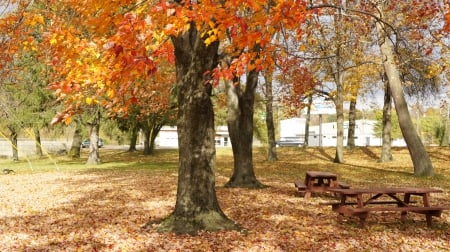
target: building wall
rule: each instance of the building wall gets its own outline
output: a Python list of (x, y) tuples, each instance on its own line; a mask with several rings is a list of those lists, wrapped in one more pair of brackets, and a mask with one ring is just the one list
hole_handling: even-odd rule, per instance
[[(178, 141), (177, 126), (163, 126), (160, 131), (155, 141), (155, 145), (159, 147), (178, 148)], [(216, 130), (215, 142), (217, 147), (230, 147), (231, 143), (229, 137), (228, 130), (226, 126), (219, 126)]]
[[(374, 135), (374, 127), (377, 121), (371, 120), (356, 120), (355, 133), (355, 146), (381, 146), (382, 143), (382, 139)], [(336, 146), (337, 138), (337, 122), (333, 122), (329, 123), (322, 123), (322, 146)], [(308, 140), (310, 146), (320, 146), (319, 125), (314, 126), (310, 126), (310, 135)], [(348, 121), (344, 122), (344, 145), (347, 145)]]

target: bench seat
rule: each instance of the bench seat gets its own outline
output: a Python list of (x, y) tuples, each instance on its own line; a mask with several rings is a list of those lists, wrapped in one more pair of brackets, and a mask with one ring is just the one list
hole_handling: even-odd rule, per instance
[[(396, 201), (391, 201), (385, 200), (387, 201), (374, 201), (370, 202), (370, 205), (379, 205), (394, 204), (398, 204), (398, 202)], [(339, 202), (323, 202), (318, 204), (323, 205), (327, 205), (327, 206), (331, 205), (333, 208), (341, 206), (341, 203)], [(357, 205), (357, 202), (346, 202), (345, 205), (348, 206), (353, 205)], [(410, 201), (409, 204), (413, 204), (418, 202), (417, 201)]]
[(361, 208), (353, 207), (346, 205), (332, 204), (333, 210), (343, 215), (356, 216), (360, 218), (360, 222), (363, 227), (366, 219), (370, 211), (371, 212), (384, 212), (397, 211), (402, 212), (402, 220), (403, 220), (407, 212), (412, 212), (426, 215), (427, 225), (430, 228), (432, 224), (432, 216), (439, 217), (444, 209), (449, 211), (450, 207), (442, 206), (436, 206), (422, 207), (418, 206), (398, 207), (397, 206), (393, 207), (367, 207)]
[(338, 181), (339, 188), (344, 189), (350, 189), (350, 185), (344, 182), (340, 181)]
[(299, 181), (295, 181), (294, 184), (298, 191), (306, 191), (306, 187), (307, 188), (305, 184), (303, 182)]

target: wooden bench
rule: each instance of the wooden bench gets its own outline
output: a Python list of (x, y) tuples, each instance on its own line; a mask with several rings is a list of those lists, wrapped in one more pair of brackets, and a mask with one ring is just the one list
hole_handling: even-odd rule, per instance
[[(307, 191), (307, 187), (304, 182), (299, 181), (295, 181), (294, 184), (296, 188), (298, 193), (299, 193), (303, 196)], [(338, 184), (339, 188), (344, 189), (350, 189), (350, 185), (347, 184), (347, 183), (340, 181), (338, 181)]]
[[(385, 212), (398, 211), (402, 213), (401, 217), (403, 222), (407, 212), (412, 212), (426, 215), (427, 226), (430, 227), (432, 226), (432, 216), (440, 217), (443, 210), (449, 210), (450, 207), (442, 206), (435, 206), (423, 207), (419, 206), (397, 207), (399, 206), (391, 207), (365, 207), (361, 208), (348, 206), (349, 205), (332, 204), (333, 210), (341, 214), (349, 216), (356, 216), (360, 218), (360, 225), (364, 227), (366, 219), (370, 212)], [(382, 202), (379, 203), (382, 204)]]
[(306, 186), (303, 182), (299, 181), (295, 181), (294, 184), (297, 190), (297, 192), (301, 194), (302, 197), (306, 192), (307, 187)]
[[(332, 172), (316, 171), (306, 171), (305, 178), (304, 182), (299, 181), (295, 181), (294, 184), (297, 189), (298, 193), (304, 196), (305, 200), (308, 200), (313, 193), (319, 193), (330, 192), (329, 189), (342, 189), (340, 190), (350, 189), (350, 186), (344, 182), (338, 181), (338, 176)], [(335, 196), (338, 194), (332, 192)]]

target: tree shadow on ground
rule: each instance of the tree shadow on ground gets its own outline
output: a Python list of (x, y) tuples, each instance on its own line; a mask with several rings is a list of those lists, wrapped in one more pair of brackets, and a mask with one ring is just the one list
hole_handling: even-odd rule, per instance
[(366, 147), (361, 147), (362, 152), (368, 156), (369, 158), (373, 159), (378, 160), (380, 157), (375, 154), (372, 150)]

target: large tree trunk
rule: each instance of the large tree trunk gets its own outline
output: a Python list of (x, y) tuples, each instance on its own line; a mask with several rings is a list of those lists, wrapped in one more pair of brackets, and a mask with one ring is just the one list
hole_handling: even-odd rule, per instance
[(154, 153), (155, 144), (155, 140), (159, 132), (162, 127), (162, 124), (156, 122), (161, 121), (161, 120), (153, 118), (148, 118), (150, 119), (147, 119), (146, 125), (143, 126), (144, 132), (144, 155), (150, 155)]
[(139, 129), (137, 126), (133, 126), (131, 130), (130, 143), (130, 145), (128, 150), (129, 152), (133, 152), (137, 150), (136, 146), (137, 142), (138, 135)]
[(336, 39), (337, 43), (336, 48), (336, 52), (335, 66), (333, 69), (333, 64), (329, 64), (330, 72), (333, 76), (336, 86), (336, 92), (335, 96), (333, 100), (336, 108), (336, 151), (334, 161), (336, 163), (344, 163), (343, 151), (344, 147), (344, 109), (343, 105), (344, 101), (344, 88), (342, 62), (343, 58), (341, 57), (342, 49), (341, 45), (342, 41), (342, 34), (341, 30), (342, 20), (342, 15), (340, 11), (339, 12), (334, 25), (336, 33)]
[(336, 109), (336, 137), (337, 135), (336, 144), (336, 151), (334, 161), (334, 163), (344, 163), (344, 151), (343, 153), (344, 145), (344, 105), (343, 107), (344, 99), (344, 91), (342, 74), (341, 70), (340, 53), (340, 48), (338, 48), (336, 52), (337, 53), (336, 70), (334, 77), (336, 85), (336, 92), (334, 102)]
[(101, 117), (100, 112), (97, 112), (96, 116), (95, 117), (90, 125), (91, 126), (90, 133), (90, 138), (89, 155), (86, 164), (99, 164), (102, 162), (101, 161), (98, 144), (99, 138), (100, 123), (100, 119)]
[(355, 137), (356, 117), (356, 99), (351, 99), (349, 108), (348, 125), (347, 143), (347, 147), (350, 148), (354, 148), (355, 146)]
[(434, 174), (432, 163), (428, 154), (416, 131), (410, 116), (406, 101), (404, 97), (400, 75), (395, 60), (393, 45), (391, 41), (386, 33), (382, 24), (378, 22), (376, 26), (378, 33), (378, 40), (380, 44), (380, 48), (383, 59), (383, 65), (388, 79), (398, 118), (400, 127), (408, 148), (414, 167), (414, 174), (418, 176), (430, 176)]
[[(337, 91), (335, 100), (336, 99), (335, 103), (336, 109), (336, 114), (337, 118), (336, 123), (336, 132), (337, 136), (336, 143), (336, 151), (334, 161), (334, 163), (343, 163), (344, 161), (344, 156), (343, 152), (344, 146), (343, 142), (344, 134), (344, 120), (343, 101), (343, 97), (339, 97), (343, 95), (341, 90), (341, 92)], [(342, 85), (338, 85), (338, 90), (339, 88)]]
[(311, 108), (313, 101), (313, 96), (314, 95), (310, 94), (308, 96), (308, 101), (306, 117), (305, 128), (305, 132), (304, 145), (303, 145), (305, 148), (309, 146), (309, 129), (311, 118)]
[(35, 127), (33, 127), (34, 135), (35, 139), (35, 147), (36, 155), (40, 157), (44, 156), (43, 155), (42, 147), (41, 142), (40, 132), (39, 128)]
[(10, 140), (12, 148), (12, 157), (14, 161), (18, 161), (19, 160), (18, 149), (18, 134), (14, 127), (7, 126), (10, 131)]
[(277, 155), (276, 149), (275, 130), (273, 115), (273, 88), (272, 84), (273, 78), (273, 73), (271, 72), (266, 72), (265, 78), (266, 96), (266, 123), (268, 138), (268, 160), (270, 161), (274, 161), (278, 160)]
[(151, 153), (154, 153), (155, 145), (155, 140), (159, 133), (163, 125), (161, 124), (157, 124), (159, 125), (154, 125), (152, 132), (151, 130), (150, 139), (150, 149)]
[(391, 94), (388, 81), (386, 79), (385, 83), (384, 106), (383, 105), (382, 130), (382, 149), (381, 153), (380, 162), (385, 162), (392, 161), (393, 159), (391, 148), (391, 131), (392, 127), (391, 122), (391, 111), (392, 107), (391, 102)]
[(186, 233), (194, 234), (201, 229), (210, 231), (238, 229), (238, 225), (226, 217), (218, 203), (215, 190), (215, 176), (214, 172), (215, 160), (215, 135), (213, 106), (210, 98), (212, 89), (210, 78), (206, 73), (217, 66), (219, 42), (214, 42), (206, 46), (200, 36), (195, 24), (191, 22), (190, 29), (172, 38), (175, 50), (177, 83), (178, 89), (178, 106), (177, 127), (179, 146), (179, 166), (177, 195), (175, 208), (172, 214), (161, 223), (159, 231), (165, 232)]
[(150, 135), (151, 131), (149, 127), (148, 126), (144, 126), (143, 128), (144, 138), (144, 147), (143, 154), (146, 155), (151, 155), (152, 153), (152, 151), (150, 147)]
[(247, 75), (247, 80), (245, 90), (242, 95), (240, 91), (240, 85), (236, 85), (232, 83), (228, 83), (227, 88), (228, 110), (228, 129), (232, 146), (234, 162), (234, 166), (233, 173), (230, 179), (224, 186), (229, 187), (259, 188), (264, 187), (257, 179), (254, 171), (252, 154), (253, 134), (253, 120), (255, 91), (257, 84), (258, 72), (255, 70), (251, 70)]
[(81, 130), (82, 125), (79, 119), (75, 119), (74, 121), (75, 125), (75, 129), (74, 134), (72, 138), (72, 144), (68, 154), (69, 157), (74, 158), (80, 158), (80, 151), (82, 140), (82, 135), (81, 137), (82, 128)]

